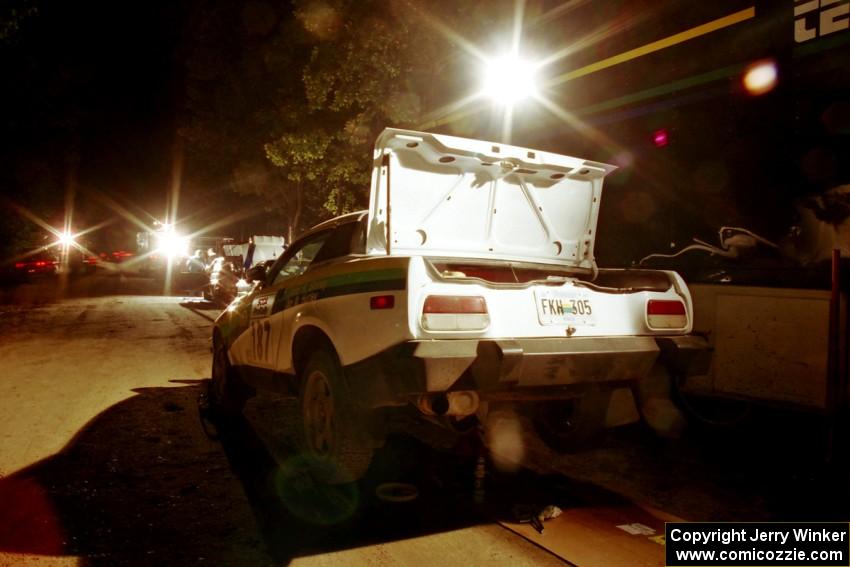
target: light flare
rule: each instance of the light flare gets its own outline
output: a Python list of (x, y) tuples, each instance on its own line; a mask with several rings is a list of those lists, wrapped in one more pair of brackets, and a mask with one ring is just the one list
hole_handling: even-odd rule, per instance
[(482, 93), (499, 104), (510, 107), (526, 99), (537, 95), (537, 76), (538, 66), (530, 61), (512, 53), (486, 61)]
[(648, 18), (649, 12), (643, 12), (637, 16), (631, 16), (612, 21), (605, 24), (556, 51), (545, 58), (540, 62), (541, 66), (548, 66), (588, 48), (606, 41), (617, 35), (626, 31), (634, 27)]
[(771, 91), (776, 85), (778, 81), (778, 71), (775, 62), (771, 60), (765, 60), (754, 63), (747, 68), (742, 79), (743, 84), (748, 93), (754, 96), (759, 96)]
[(531, 27), (547, 23), (553, 20), (561, 17), (585, 4), (589, 3), (592, 0), (569, 0), (541, 14), (532, 20), (529, 24)]
[(569, 126), (580, 132), (602, 147), (606, 149), (613, 154), (618, 154), (626, 151), (626, 148), (617, 143), (603, 132), (582, 121), (573, 114), (567, 111), (553, 101), (539, 94), (536, 99), (541, 105)]
[[(473, 105), (485, 95), (495, 99), (506, 109), (527, 95), (536, 100), (566, 123), (592, 135), (596, 141), (601, 141), (608, 146), (617, 147), (602, 134), (577, 121), (574, 115), (561, 108), (541, 93), (564, 83), (691, 40), (755, 17), (755, 7), (750, 7), (627, 51), (551, 77), (540, 78), (540, 86), (530, 87), (531, 81), (514, 80), (516, 73), (493, 73), (503, 61), (489, 58), (484, 51), (437, 19), (411, 4), (423, 21), (486, 66), (488, 72), (485, 81), (486, 88), (471, 96), (467, 96), (427, 115), (427, 119), (417, 128), (424, 130), (460, 121), (485, 109), (482, 104)], [(623, 32), (646, 20), (648, 13), (643, 12), (636, 15), (628, 15), (606, 24), (534, 63), (535, 74), (563, 59)], [(509, 57), (519, 59), (522, 27), (534, 27), (555, 19), (589, 2), (589, 0), (569, 0), (533, 19), (524, 23), (524, 0), (516, 0)], [(502, 112), (502, 135), (510, 138), (513, 112)]]
[(423, 10), (414, 2), (407, 3), (412, 9), (424, 22), (446, 38), (450, 42), (457, 45), (462, 49), (482, 61), (486, 59), (486, 54), (476, 45), (455, 31), (449, 26), (437, 18)]
[(68, 231), (64, 231), (59, 234), (57, 239), (57, 243), (64, 248), (67, 248), (72, 245), (76, 244), (76, 235)]
[(485, 434), (487, 445), (490, 449), (494, 465), (498, 470), (512, 472), (518, 470), (526, 455), (526, 446), (523, 434), (523, 427), (520, 421), (520, 417), (515, 412), (508, 410), (490, 411), (486, 419)]
[(156, 252), (165, 256), (170, 260), (188, 255), (189, 242), (189, 238), (176, 233), (172, 227), (162, 232), (156, 234)]
[(553, 78), (548, 82), (547, 86), (551, 87), (630, 61), (716, 31), (728, 27), (755, 17), (755, 7), (750, 7), (714, 20), (644, 45), (565, 73)]
[(514, 7), (514, 17), (510, 49), (507, 54), (497, 57), (492, 57), (483, 50), (453, 30), (443, 22), (411, 3), (414, 12), (426, 23), (451, 42), (457, 45), (478, 61), (477, 70), (483, 66), (485, 71), (478, 91), (429, 114), (427, 120), (418, 128), (425, 130), (444, 124), (454, 122), (483, 110), (483, 105), (471, 106), (485, 97), (491, 99), (504, 109), (502, 125), (502, 137), (509, 140), (513, 115), (513, 105), (536, 94), (536, 77), (539, 66), (520, 56), (520, 49), (525, 6), (524, 0), (516, 0)]

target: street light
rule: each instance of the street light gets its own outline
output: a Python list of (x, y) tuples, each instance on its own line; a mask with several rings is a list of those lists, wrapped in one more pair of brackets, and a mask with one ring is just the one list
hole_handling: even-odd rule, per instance
[(512, 106), (518, 102), (537, 94), (537, 76), (538, 65), (521, 58), (513, 53), (486, 61), (483, 85), (483, 94), (500, 104), (507, 106)]
[(59, 233), (57, 242), (63, 247), (67, 247), (75, 244), (75, 235), (74, 235), (67, 231)]

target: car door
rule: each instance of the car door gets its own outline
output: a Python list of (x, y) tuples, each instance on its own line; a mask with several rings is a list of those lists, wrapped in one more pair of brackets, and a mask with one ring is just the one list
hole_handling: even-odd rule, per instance
[(248, 329), (237, 340), (233, 348), (238, 351), (238, 358), (249, 366), (272, 370), (278, 367), (278, 353), (285, 327), (291, 324), (291, 313), (287, 313), (286, 290), (297, 285), (302, 276), (321, 249), (331, 232), (325, 231), (307, 237), (300, 242), (296, 242), (270, 269), (265, 282), (253, 295), (251, 302)]

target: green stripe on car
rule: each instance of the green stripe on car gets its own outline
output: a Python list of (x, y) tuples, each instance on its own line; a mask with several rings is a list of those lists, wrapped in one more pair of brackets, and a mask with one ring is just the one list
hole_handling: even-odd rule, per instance
[(387, 270), (377, 270), (338, 275), (319, 279), (294, 287), (281, 289), (277, 292), (272, 313), (303, 303), (325, 298), (362, 293), (402, 290), (406, 289), (406, 269), (389, 269)]

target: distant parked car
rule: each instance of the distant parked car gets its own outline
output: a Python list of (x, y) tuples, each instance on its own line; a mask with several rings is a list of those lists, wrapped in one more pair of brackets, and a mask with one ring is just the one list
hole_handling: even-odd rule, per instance
[(98, 265), (100, 261), (99, 257), (90, 255), (84, 254), (82, 258), (83, 269), (86, 273), (90, 273), (94, 272)]
[(60, 264), (59, 258), (51, 253), (46, 251), (42, 251), (25, 257), (14, 263), (14, 273), (21, 276), (29, 276), (52, 275), (58, 273)]
[(123, 263), (136, 255), (130, 252), (123, 250), (118, 250), (108, 253), (101, 253), (101, 259), (108, 262), (117, 263)]

